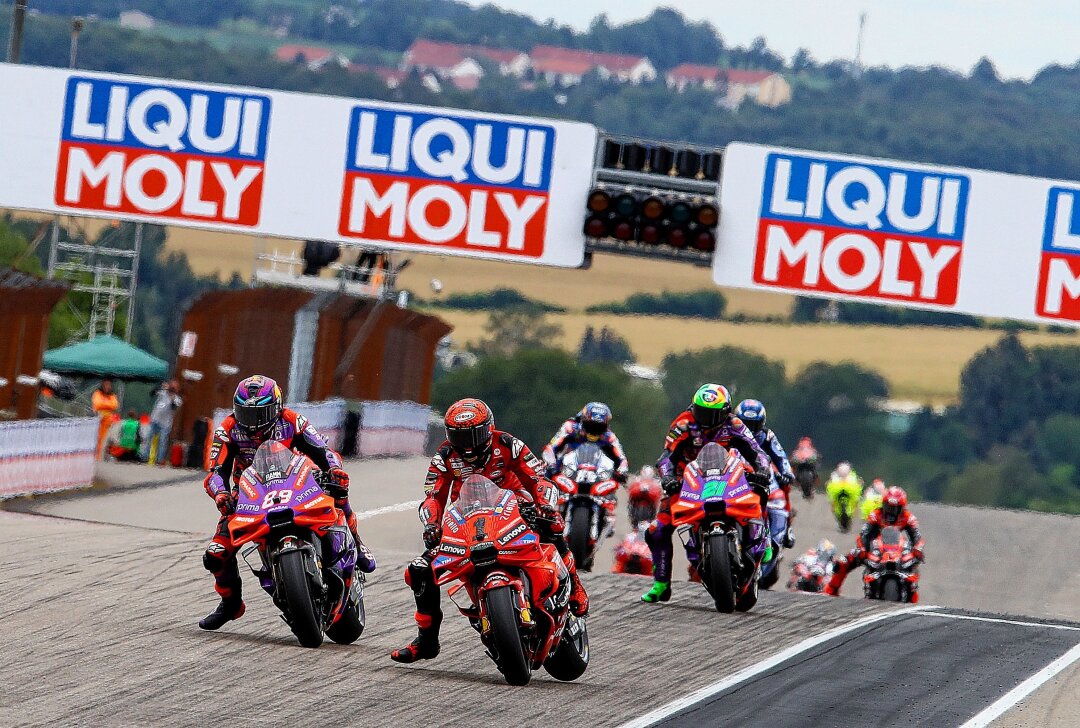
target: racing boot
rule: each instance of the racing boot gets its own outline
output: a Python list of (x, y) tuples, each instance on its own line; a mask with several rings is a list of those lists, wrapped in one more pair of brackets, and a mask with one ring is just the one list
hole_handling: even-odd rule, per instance
[(571, 583), (571, 592), (569, 598), (569, 608), (571, 613), (575, 616), (580, 618), (587, 616), (589, 609), (589, 597), (579, 578), (575, 560), (572, 552), (568, 552), (563, 558), (566, 565)]
[(434, 615), (424, 615), (417, 612), (415, 616), (418, 626), (418, 635), (414, 640), (402, 648), (392, 652), (390, 658), (396, 662), (407, 664), (426, 659), (433, 659), (440, 653), (440, 646), (438, 636), (442, 618), (441, 611)]
[(687, 570), (689, 580), (694, 583), (701, 583), (702, 579), (697, 567), (697, 561), (688, 563)]
[(796, 542), (794, 534), (792, 528), (789, 526), (785, 534), (783, 544), (786, 549), (790, 549), (794, 548)]
[(218, 629), (228, 622), (240, 618), (246, 610), (246, 605), (240, 597), (222, 598), (218, 606), (209, 614), (198, 622), (201, 629), (213, 631)]
[(641, 601), (647, 603), (666, 602), (670, 600), (671, 596), (671, 587), (670, 582), (666, 582), (654, 581), (652, 588), (647, 592), (641, 596)]

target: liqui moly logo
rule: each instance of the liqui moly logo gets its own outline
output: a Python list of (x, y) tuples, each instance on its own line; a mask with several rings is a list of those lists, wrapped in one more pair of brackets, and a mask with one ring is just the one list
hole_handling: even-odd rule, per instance
[(54, 199), (62, 207), (254, 226), (259, 222), (271, 101), (264, 96), (72, 76), (67, 83), (62, 139)]
[(950, 305), (956, 302), (970, 181), (966, 176), (789, 154), (772, 153), (768, 156), (757, 236), (754, 281), (765, 286), (902, 301)]
[(360, 105), (352, 111), (339, 233), (345, 237), (387, 241), (408, 245), (431, 245), (532, 258), (543, 256), (549, 189), (551, 179), (555, 131), (551, 126), (440, 114), (400, 111)]
[(1052, 187), (1049, 191), (1045, 218), (1036, 311), (1041, 316), (1076, 321), (1080, 321), (1080, 189)]

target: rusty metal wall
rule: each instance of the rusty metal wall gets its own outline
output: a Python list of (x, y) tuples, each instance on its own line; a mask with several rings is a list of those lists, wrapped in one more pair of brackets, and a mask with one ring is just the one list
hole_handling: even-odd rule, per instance
[[(429, 402), (436, 344), (452, 328), (439, 318), (396, 307), (392, 302), (356, 298), (342, 294), (321, 302), (308, 397), (312, 401), (338, 397), (357, 400), (410, 400), (425, 404)], [(296, 312), (312, 300), (312, 294), (292, 289), (262, 288), (239, 291), (218, 291), (205, 294), (187, 311), (182, 331), (194, 331), (198, 337), (193, 357), (178, 357), (176, 371), (185, 401), (177, 419), (178, 437), (188, 440), (195, 419), (209, 416), (215, 407), (231, 407), (231, 396), (238, 378), (255, 372), (276, 378), (288, 396), (288, 375)], [(182, 376), (184, 369), (203, 373), (200, 382), (185, 381)], [(217, 370), (223, 364), (238, 367), (239, 374), (226, 376)]]
[(37, 411), (38, 387), (17, 384), (17, 377), (21, 375), (36, 377), (41, 368), (43, 354), (47, 345), (49, 313), (68, 291), (66, 286), (39, 280), (20, 274), (1, 271), (7, 282), (0, 280), (0, 379), (7, 380), (7, 384), (0, 385), (0, 410), (8, 417), (27, 419), (34, 417)]

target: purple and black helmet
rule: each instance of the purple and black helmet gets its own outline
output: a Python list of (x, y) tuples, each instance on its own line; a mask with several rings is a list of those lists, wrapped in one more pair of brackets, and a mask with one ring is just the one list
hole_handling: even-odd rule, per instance
[(261, 375), (254, 375), (243, 380), (238, 384), (233, 401), (233, 413), (238, 424), (252, 433), (261, 434), (269, 430), (277, 421), (283, 410), (282, 393), (275, 380)]

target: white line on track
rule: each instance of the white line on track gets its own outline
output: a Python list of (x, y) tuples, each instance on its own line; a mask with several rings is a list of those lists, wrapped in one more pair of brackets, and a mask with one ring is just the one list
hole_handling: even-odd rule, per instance
[(1040, 628), (1044, 628), (1073, 631), (1080, 631), (1080, 627), (1076, 626), (1053, 623), (1044, 623), (996, 618), (981, 617), (972, 615), (953, 614), (929, 611), (923, 611), (920, 616), (940, 617), (944, 618), (985, 622)]
[(922, 605), (903, 608), (866, 617), (827, 631), (798, 643), (768, 658), (746, 668), (735, 674), (623, 724), (618, 728), (645, 728), (669, 717), (680, 711), (767, 671), (788, 660), (817, 646), (848, 633), (853, 632), (878, 622), (900, 616), (937, 608), (930, 605)]
[(366, 511), (356, 512), (356, 519), (361, 520), (389, 513), (418, 509), (421, 503), (420, 499), (381, 507)]
[(959, 728), (984, 728), (1013, 707), (1059, 673), (1080, 659), (1080, 643), (1057, 659), (1047, 665), (1014, 688), (961, 726)]

